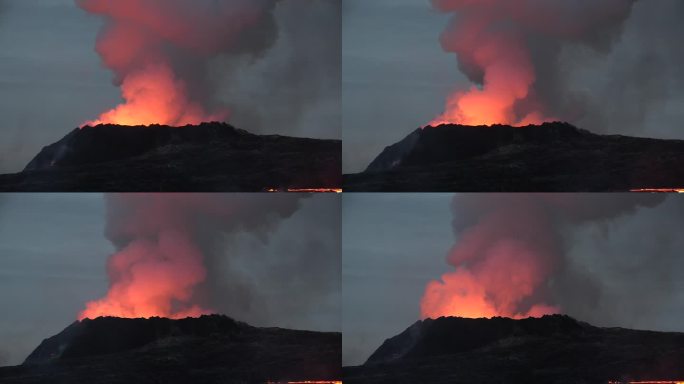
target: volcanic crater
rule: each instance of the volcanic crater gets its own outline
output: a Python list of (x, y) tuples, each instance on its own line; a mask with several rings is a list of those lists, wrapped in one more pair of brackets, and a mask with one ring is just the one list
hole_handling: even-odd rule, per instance
[(419, 321), (398, 335), (386, 340), (363, 365), (343, 368), (344, 382), (348, 384), (363, 383), (430, 383), (434, 384), (487, 383), (554, 383), (558, 384), (583, 383), (607, 384), (640, 381), (669, 383), (684, 378), (684, 333), (673, 333), (597, 327), (563, 315), (548, 315), (541, 318), (513, 319), (499, 317), (474, 319), (449, 317)]
[(341, 185), (341, 141), (289, 137), (276, 135), (255, 135), (227, 124), (214, 122), (177, 127), (159, 125), (143, 126), (100, 125), (77, 128), (55, 143), (46, 147), (18, 174), (0, 175), (0, 191), (92, 192), (97, 191), (128, 192), (185, 191), (258, 192), (272, 190), (307, 189), (339, 189)]
[(484, 126), (446, 125), (417, 129), (401, 141), (386, 148), (362, 173), (344, 175), (344, 191), (359, 192), (452, 192), (623, 192), (637, 190), (675, 190), (684, 187), (684, 141), (641, 138), (616, 135), (598, 135), (563, 122), (554, 122), (522, 127), (503, 125)]
[(131, 319), (103, 317), (75, 322), (58, 334), (43, 341), (20, 366), (0, 368), (0, 382), (12, 384), (43, 383), (90, 383), (94, 384), (141, 383), (253, 383), (303, 381), (339, 381), (341, 376), (341, 333), (304, 331), (275, 328), (257, 328), (221, 315), (175, 320), (155, 317), (147, 319)]

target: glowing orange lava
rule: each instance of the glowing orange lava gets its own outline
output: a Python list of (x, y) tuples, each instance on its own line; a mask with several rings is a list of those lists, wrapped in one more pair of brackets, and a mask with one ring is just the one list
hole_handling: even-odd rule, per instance
[(112, 256), (107, 264), (111, 285), (105, 297), (87, 303), (85, 309), (79, 314), (78, 319), (112, 316), (126, 318), (138, 318), (161, 317), (176, 319), (190, 317), (198, 317), (212, 312), (191, 303), (194, 287), (206, 278), (206, 270), (202, 262), (201, 252), (183, 232), (171, 229), (159, 232), (155, 239), (142, 239), (135, 241)]
[[(448, 97), (444, 112), (428, 124), (432, 127), (444, 124), (458, 124), (475, 126), (501, 124), (520, 126), (540, 123), (551, 120), (545, 116), (540, 105), (534, 102), (535, 98), (533, 88), (537, 78), (529, 49), (523, 36), (514, 30), (490, 27), (508, 12), (495, 13), (485, 4), (475, 4), (478, 2), (453, 2), (447, 7), (450, 11), (459, 10), (462, 6), (464, 16), (451, 23), (441, 36), (441, 44), (444, 50), (456, 54), (462, 67), (468, 67), (470, 80), (481, 84), (472, 87), (467, 91), (459, 90)], [(478, 12), (472, 11), (479, 7), (484, 7)], [(472, 74), (478, 72), (478, 77)]]
[[(560, 313), (560, 308), (546, 304), (539, 293), (543, 291), (553, 267), (553, 257), (548, 248), (541, 247), (532, 241), (522, 240), (532, 238), (547, 224), (542, 220), (536, 221), (530, 217), (526, 220), (522, 219), (512, 222), (512, 217), (518, 218), (518, 211), (510, 207), (511, 211), (497, 211), (480, 219), (478, 223), (461, 234), (458, 242), (449, 253), (447, 260), (454, 269), (442, 275), (441, 279), (430, 281), (426, 286), (420, 305), (422, 318), (438, 318), (444, 316), (451, 316), (471, 318), (489, 318), (498, 316), (512, 318), (540, 317), (544, 315)], [(520, 227), (509, 227), (516, 224)]]
[(271, 188), (266, 191), (269, 192), (278, 192), (301, 193), (342, 193), (343, 191), (342, 189), (332, 188), (303, 188), (299, 189), (297, 188), (279, 189), (275, 188)]
[(180, 80), (176, 78), (172, 70), (165, 64), (149, 65), (144, 69), (126, 77), (121, 86), (121, 90), (124, 103), (103, 114), (96, 120), (87, 122), (83, 125), (95, 126), (99, 124), (146, 125), (157, 124), (173, 126), (181, 126), (191, 124), (198, 124), (205, 121), (224, 121), (228, 116), (227, 112), (212, 115), (205, 112), (199, 104), (190, 101), (186, 93), (185, 84)]
[(627, 382), (615, 381), (609, 381), (608, 384), (684, 384), (684, 381), (676, 380), (671, 381), (665, 380), (666, 381), (660, 380), (656, 380), (658, 381), (631, 381)]
[(684, 193), (684, 188), (645, 188), (643, 189), (635, 189), (629, 191), (631, 192), (654, 193)]
[[(488, 287), (486, 281), (481, 281), (472, 273), (464, 269), (455, 272), (444, 274), (440, 281), (430, 281), (426, 287), (424, 295), (421, 301), (421, 314), (423, 318), (438, 318), (444, 316), (452, 316), (468, 318), (490, 318), (499, 316), (517, 319), (532, 317), (540, 317), (544, 315), (559, 313), (558, 308), (538, 303), (525, 312), (516, 312), (511, 305), (502, 305), (492, 298), (498, 294), (492, 294), (492, 287)], [(502, 291), (507, 297), (502, 300), (515, 301), (521, 296), (531, 293), (533, 285), (533, 277), (519, 271), (512, 271), (513, 274), (520, 273), (514, 276), (516, 286), (511, 286), (511, 292)]]
[(270, 381), (265, 384), (342, 384), (342, 381), (292, 381), (276, 382), (272, 382)]

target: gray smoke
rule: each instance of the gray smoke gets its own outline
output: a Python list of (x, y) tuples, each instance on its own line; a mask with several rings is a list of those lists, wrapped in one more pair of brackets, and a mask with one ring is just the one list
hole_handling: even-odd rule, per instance
[(229, 105), (234, 106), (234, 120), (237, 124), (257, 131), (272, 132), (275, 127), (298, 136), (341, 138), (341, 25), (342, 3), (338, 0), (301, 0), (297, 1), (282, 1), (275, 11), (276, 22), (280, 32), (278, 44), (258, 61), (226, 59), (216, 61), (222, 70), (217, 71), (222, 90), (221, 96)]
[[(643, 296), (654, 297), (651, 306), (658, 307), (658, 300), (669, 301), (669, 283), (675, 279), (671, 274), (676, 262), (671, 253), (663, 250), (673, 243), (664, 237), (632, 255), (617, 255), (608, 250), (609, 239), (613, 222), (625, 223), (630, 220), (619, 220), (645, 208), (660, 206), (665, 200), (664, 196), (619, 194), (601, 195), (575, 194), (474, 194), (458, 195), (453, 199), (454, 231), (459, 239), (450, 253), (448, 260), (455, 268), (476, 271), (474, 275), (490, 282), (487, 290), (494, 307), (511, 314), (524, 314), (537, 304), (553, 305), (563, 312), (584, 320), (606, 324), (625, 323), (618, 316), (643, 310), (634, 298)], [(516, 263), (526, 263), (539, 278), (530, 292), (517, 293), (515, 286), (500, 280), (499, 272), (502, 268), (513, 271)], [(598, 243), (604, 248), (578, 255), (574, 235), (589, 227), (600, 227)], [(495, 250), (512, 245), (521, 252), (515, 253), (513, 258), (503, 258)], [(644, 237), (659, 237), (661, 233), (652, 229), (643, 232)], [(649, 283), (649, 288), (638, 294), (638, 289), (645, 289), (641, 283)], [(625, 250), (618, 243), (615, 249)], [(663, 230), (664, 236), (672, 232)]]
[[(229, 113), (228, 121), (251, 130), (315, 136), (339, 137), (341, 6), (339, 0), (206, 0), (189, 2), (185, 0), (105, 3), (100, 0), (75, 0), (82, 9), (105, 17), (106, 23), (98, 38), (97, 49), (105, 65), (115, 73), (115, 85), (122, 85), (127, 78), (134, 78), (154, 64), (161, 63), (170, 67), (176, 79), (184, 83), (190, 103), (197, 103), (213, 119), (219, 119), (222, 114)], [(185, 117), (168, 119), (172, 125), (182, 125)], [(193, 111), (193, 104), (185, 106)]]
[(449, 34), (466, 23), (486, 23), (488, 33), (504, 30), (510, 35), (518, 36), (529, 53), (537, 77), (528, 97), (516, 103), (516, 111), (520, 117), (538, 108), (550, 118), (568, 121), (596, 132), (680, 138), (673, 130), (674, 121), (678, 121), (684, 96), (681, 90), (684, 83), (684, 49), (679, 42), (682, 36), (681, 20), (684, 15), (684, 3), (677, 0), (645, 1), (627, 0), (594, 1), (574, 0), (550, 0), (485, 1), (433, 0), (433, 5), (444, 12), (457, 12), (451, 25), (442, 38), (445, 49), (459, 53), (459, 67), (471, 81), (482, 84), (484, 71), (474, 62), (475, 51), (457, 49), (449, 43)]
[(576, 123), (594, 131), (669, 138), (682, 138), (681, 134), (676, 131), (677, 122), (681, 119), (681, 104), (684, 100), (684, 48), (679, 42), (684, 35), (681, 24), (684, 13), (684, 3), (677, 0), (637, 1), (631, 17), (625, 24), (622, 38), (610, 53), (598, 56), (576, 49), (567, 50), (561, 59), (567, 75), (564, 80), (568, 89), (576, 95), (576, 99), (586, 100), (575, 109), (580, 113), (571, 116)]
[[(207, 271), (206, 278), (190, 287), (194, 295), (184, 305), (197, 305), (253, 323), (284, 326), (309, 322), (325, 328), (326, 321), (316, 321), (317, 311), (326, 312), (329, 308), (321, 308), (339, 293), (339, 255), (329, 252), (339, 247), (339, 222), (339, 203), (324, 198), (308, 199), (307, 203), (317, 205), (316, 223), (298, 221), (295, 216), (307, 195), (271, 194), (116, 194), (107, 196), (107, 237), (118, 250), (109, 263), (110, 284), (136, 284), (125, 276), (140, 274), (140, 265), (158, 264), (153, 270), (164, 271), (182, 267), (191, 274), (195, 263), (201, 263)], [(153, 252), (131, 263), (120, 263), (135, 247), (144, 245)], [(189, 239), (188, 244), (168, 249), (163, 243), (169, 234)], [(291, 236), (266, 247), (276, 229)], [(199, 250), (200, 260), (173, 256), (177, 252), (194, 253), (195, 249)], [(301, 227), (306, 226), (321, 227), (319, 233), (308, 234)], [(167, 255), (160, 260), (155, 254)]]

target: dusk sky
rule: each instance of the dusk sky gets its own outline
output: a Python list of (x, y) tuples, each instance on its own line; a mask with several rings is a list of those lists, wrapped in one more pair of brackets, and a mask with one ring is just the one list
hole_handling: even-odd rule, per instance
[[(450, 15), (440, 13), (432, 8), (429, 0), (345, 0), (343, 28), (343, 156), (345, 173), (360, 172), (387, 146), (400, 140), (417, 128), (426, 124), (443, 112), (446, 97), (453, 91), (466, 91), (472, 85), (459, 70), (455, 54), (442, 51), (438, 38), (449, 22)], [(684, 105), (684, 49), (681, 43), (681, 20), (684, 15), (684, 3), (678, 0), (637, 1), (623, 27), (623, 32), (609, 49), (592, 50), (581, 44), (563, 43), (559, 60), (551, 65), (562, 76), (541, 86), (545, 88), (562, 86), (563, 92), (556, 91), (544, 101), (556, 105), (558, 115), (567, 115), (569, 122), (594, 132), (662, 138), (684, 139), (684, 132), (680, 127)]]
[[(459, 244), (459, 236), (452, 233), (452, 218), (456, 224), (467, 214), (456, 207), (451, 215), (452, 194), (345, 194), (343, 210), (343, 353), (344, 365), (361, 365), (385, 340), (398, 334), (421, 318), (420, 301), (427, 283), (455, 269), (445, 261), (450, 248)], [(585, 286), (576, 285), (556, 292), (558, 300), (575, 309), (562, 312), (599, 326), (616, 326), (665, 331), (684, 331), (681, 320), (684, 315), (684, 284), (679, 273), (684, 269), (681, 250), (684, 245), (680, 230), (684, 225), (684, 199), (673, 195), (660, 202), (660, 197), (646, 197), (646, 201), (657, 205), (653, 208), (641, 207), (615, 218), (559, 227), (569, 264), (587, 280)], [(605, 205), (635, 197), (626, 194), (604, 196), (580, 195), (579, 201)], [(468, 201), (491, 198), (483, 195), (461, 195)], [(586, 290), (590, 284), (593, 290), (589, 295)], [(479, 220), (476, 213), (472, 220)], [(522, 226), (525, 218), (520, 217)]]
[[(56, 141), (81, 124), (92, 119), (120, 102), (119, 89), (112, 84), (113, 74), (104, 68), (95, 50), (95, 41), (104, 22), (101, 18), (88, 14), (76, 6), (74, 0), (0, 0), (0, 114), (3, 118), (0, 134), (0, 173), (20, 172), (43, 147)], [(340, 8), (336, 0), (307, 0), (306, 2), (282, 1), (274, 12), (279, 28), (275, 45), (257, 59), (217, 59), (211, 65), (218, 91), (217, 97), (231, 109), (230, 123), (254, 133), (267, 133), (320, 138), (340, 138)]]
[[(103, 196), (99, 194), (5, 194), (0, 197), (0, 307), (4, 310), (0, 322), (0, 365), (19, 365), (43, 339), (55, 335), (75, 320), (87, 301), (101, 298), (107, 292), (106, 260), (115, 250), (104, 234), (106, 212)], [(222, 243), (221, 259), (212, 263), (212, 274), (218, 277), (214, 284), (224, 289), (223, 302), (215, 304), (220, 312), (255, 326), (268, 326), (325, 331), (340, 331), (340, 197), (335, 195), (318, 195), (300, 201), (300, 208), (294, 215), (279, 222), (270, 236), (256, 235), (243, 231), (232, 232)], [(235, 195), (226, 195), (226, 202), (231, 200)], [(278, 198), (262, 194), (263, 198)]]

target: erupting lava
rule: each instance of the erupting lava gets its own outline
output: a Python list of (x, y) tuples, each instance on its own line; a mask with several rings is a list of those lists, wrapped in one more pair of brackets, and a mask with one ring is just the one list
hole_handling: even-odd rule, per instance
[(540, 124), (549, 120), (542, 117), (541, 112), (533, 111), (520, 118), (515, 110), (516, 104), (529, 96), (531, 87), (535, 81), (534, 71), (525, 48), (520, 43), (519, 39), (513, 37), (503, 30), (497, 35), (483, 33), (484, 24), (488, 20), (471, 20), (470, 23), (462, 23), (454, 30), (445, 35), (443, 43), (446, 49), (456, 52), (460, 55), (472, 54), (469, 59), (483, 71), (484, 79), (482, 88), (473, 86), (468, 92), (456, 92), (448, 98), (444, 113), (429, 123), (430, 127), (445, 124), (458, 124), (476, 126), (482, 125), (505, 124), (513, 126), (533, 124)]
[(632, 212), (640, 206), (656, 206), (665, 199), (657, 195), (592, 196), (577, 194), (483, 194), (455, 195), (452, 204), (454, 218), (452, 222), (458, 240), (449, 253), (446, 261), (455, 269), (443, 275), (441, 279), (428, 282), (420, 304), (422, 318), (437, 318), (443, 316), (453, 316), (473, 318), (498, 316), (514, 318), (537, 317), (564, 311), (563, 290), (556, 290), (553, 286), (563, 286), (562, 281), (573, 277), (566, 269), (569, 262), (564, 252), (563, 233), (561, 229), (585, 223), (607, 220)]
[(607, 36), (612, 37), (631, 12), (633, 0), (580, 1), (557, 0), (431, 0), (434, 8), (441, 12), (453, 14), (450, 24), (440, 37), (443, 51), (456, 53), (460, 70), (473, 83), (478, 84), (467, 91), (459, 90), (449, 96), (443, 113), (430, 122), (429, 127), (444, 124), (458, 124), (474, 126), (500, 124), (519, 126), (541, 123), (554, 120), (550, 115), (563, 114), (557, 105), (553, 105), (546, 100), (551, 92), (556, 96), (565, 91), (556, 79), (560, 70), (557, 62), (564, 44), (584, 44), (596, 50), (603, 51), (611, 44)]
[(83, 125), (95, 126), (100, 124), (137, 125), (145, 125), (158, 124), (171, 126), (196, 125), (206, 121), (222, 121), (228, 118), (228, 112), (220, 112), (212, 115), (204, 111), (202, 106), (189, 100), (184, 82), (176, 78), (169, 66), (164, 64), (150, 65), (143, 70), (131, 74), (125, 78), (121, 86), (122, 96), (126, 102), (109, 111), (102, 114), (97, 120), (88, 122)]
[(278, 0), (195, 0), (191, 1), (163, 0), (75, 0), (77, 5), (89, 13), (101, 16), (107, 21), (97, 40), (96, 49), (106, 67), (115, 73), (115, 84), (121, 87), (123, 103), (84, 125), (112, 124), (129, 125), (145, 125), (156, 124), (176, 126), (212, 121), (226, 121), (229, 113), (219, 100), (213, 100), (215, 79), (212, 79), (211, 60), (222, 55), (237, 55), (256, 56), (272, 46), (278, 33), (272, 13)]
[(214, 256), (215, 249), (228, 232), (240, 230), (250, 230), (264, 237), (281, 218), (287, 218), (298, 210), (301, 195), (199, 194), (118, 194), (107, 196), (107, 238), (117, 247), (117, 252), (108, 259), (107, 269), (110, 285), (106, 297), (89, 302), (79, 315), (79, 319), (112, 316), (126, 318), (141, 318), (158, 317), (175, 318), (195, 317), (215, 312), (208, 309), (206, 294), (201, 287), (208, 277), (204, 259)]
[(159, 231), (156, 239), (140, 239), (133, 242), (112, 256), (107, 264), (111, 285), (105, 298), (87, 303), (85, 310), (79, 315), (79, 319), (112, 316), (126, 318), (147, 318), (156, 316), (170, 318), (197, 317), (211, 312), (191, 303), (194, 287), (205, 279), (206, 273), (201, 252), (192, 243), (183, 231), (170, 228)]
[[(544, 302), (543, 292), (547, 286), (549, 277), (556, 267), (557, 249), (551, 235), (545, 235), (552, 219), (539, 207), (535, 206), (534, 198), (513, 196), (505, 202), (499, 201), (494, 197), (487, 202), (474, 197), (470, 206), (469, 198), (456, 196), (453, 204), (475, 211), (483, 210), (459, 237), (459, 241), (449, 253), (448, 262), (457, 269), (442, 276), (442, 280), (429, 282), (421, 302), (421, 313), (423, 318), (437, 318), (443, 316), (455, 316), (472, 318), (501, 316), (514, 318), (535, 317), (560, 312), (559, 308)], [(455, 210), (454, 215), (464, 215)]]
[(544, 315), (558, 313), (561, 309), (540, 302), (523, 309), (523, 302), (531, 299), (544, 285), (550, 272), (550, 265), (544, 261), (543, 256), (539, 251), (522, 242), (506, 239), (490, 238), (490, 223), (485, 223), (464, 235), (458, 245), (449, 256), (450, 263), (456, 266), (457, 270), (443, 275), (441, 280), (428, 282), (421, 304), (421, 311), (423, 318), (437, 318), (443, 316), (454, 316), (470, 318), (491, 317), (500, 316), (514, 318), (539, 317)]

